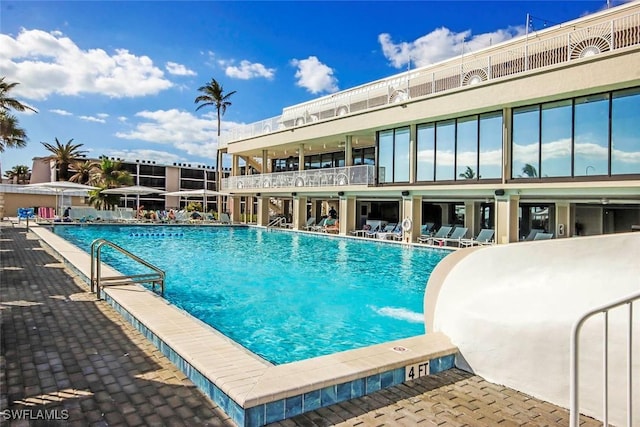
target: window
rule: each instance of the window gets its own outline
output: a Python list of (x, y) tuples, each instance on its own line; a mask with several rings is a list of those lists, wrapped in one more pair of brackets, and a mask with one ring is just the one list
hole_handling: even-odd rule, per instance
[(383, 183), (396, 182), (409, 182), (409, 127), (399, 128), (400, 129), (381, 131), (378, 135), (378, 163), (379, 167), (378, 178), (379, 182)]
[(435, 162), (435, 124), (426, 124), (417, 126), (417, 148), (416, 177), (416, 181), (433, 181), (435, 172), (434, 166)]
[(539, 134), (539, 106), (520, 108), (513, 110), (512, 151), (512, 178), (537, 178), (539, 173), (539, 143), (540, 139)]
[(571, 100), (566, 101), (557, 102), (542, 105), (541, 114), (541, 159), (540, 176), (549, 177), (571, 176), (572, 105)]
[(605, 175), (609, 174), (608, 165), (608, 150), (609, 100), (609, 94), (578, 98), (575, 103), (574, 122), (574, 176), (599, 175)]
[(622, 91), (613, 94), (612, 105), (612, 117), (611, 140), (612, 144), (611, 157), (611, 174), (640, 174), (640, 132), (638, 131), (640, 119), (640, 88), (628, 90)]
[(470, 116), (458, 120), (457, 125), (456, 163), (456, 179), (463, 180), (478, 180), (478, 116)]
[(479, 160), (478, 179), (498, 179), (502, 177), (502, 143), (503, 121), (501, 112), (497, 112), (480, 115), (479, 123)]
[(436, 181), (455, 180), (455, 123), (454, 119), (449, 121), (441, 122), (436, 123), (436, 156), (435, 161)]

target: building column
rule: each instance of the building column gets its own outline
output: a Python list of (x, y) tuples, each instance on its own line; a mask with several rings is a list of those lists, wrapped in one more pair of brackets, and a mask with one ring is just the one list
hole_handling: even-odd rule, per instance
[(495, 203), (495, 208), (496, 216), (495, 220), (496, 230), (496, 243), (503, 244), (515, 242), (519, 242), (519, 221), (518, 212), (520, 195), (513, 195), (507, 194), (502, 196), (496, 196)]
[(262, 150), (262, 169), (261, 173), (264, 174), (268, 173), (269, 168), (268, 165), (268, 151), (266, 150)]
[(415, 242), (421, 234), (422, 218), (422, 198), (418, 196), (403, 197), (402, 198), (400, 223), (401, 227), (403, 222), (408, 217), (411, 221), (412, 225), (409, 230), (403, 230), (403, 241), (406, 243)]
[(298, 170), (300, 171), (305, 169), (304, 158), (305, 158), (304, 151), (304, 144), (300, 144), (298, 150)]
[(556, 202), (555, 217), (556, 230), (548, 230), (554, 233), (554, 237), (558, 238), (562, 238), (571, 237), (574, 232), (574, 228), (572, 218), (572, 213), (571, 204), (567, 202)]
[(293, 229), (298, 230), (302, 230), (306, 226), (307, 218), (307, 197), (303, 196), (295, 196), (293, 199)]
[(410, 135), (409, 158), (409, 183), (411, 184), (416, 182), (417, 158), (417, 124), (410, 124)]
[(267, 226), (269, 221), (269, 208), (270, 198), (267, 196), (257, 196), (258, 201), (257, 210), (257, 225), (262, 226)]
[(241, 199), (239, 196), (235, 196), (230, 198), (231, 212), (231, 219), (233, 223), (237, 223), (241, 222)]
[(339, 202), (338, 214), (339, 222), (339, 233), (342, 235), (347, 235), (350, 230), (356, 230), (356, 198), (353, 196), (341, 196)]
[(472, 237), (477, 235), (480, 229), (480, 220), (479, 216), (480, 208), (480, 203), (473, 201), (465, 201), (465, 225), (468, 229), (468, 233), (467, 237)]
[(504, 184), (511, 178), (512, 158), (511, 139), (512, 141), (512, 109), (508, 107), (503, 109), (503, 133), (502, 146), (503, 150), (502, 161), (502, 183)]
[(353, 154), (352, 145), (352, 137), (351, 135), (347, 135), (345, 139), (345, 166), (351, 166), (353, 165), (353, 161), (352, 152)]

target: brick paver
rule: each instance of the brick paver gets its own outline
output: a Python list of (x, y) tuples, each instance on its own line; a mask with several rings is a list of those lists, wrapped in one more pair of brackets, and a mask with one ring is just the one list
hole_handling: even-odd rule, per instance
[[(78, 426), (234, 426), (226, 414), (196, 388), (179, 370), (136, 330), (103, 301), (96, 301), (85, 283), (76, 278), (54, 257), (42, 248), (37, 239), (24, 230), (4, 221), (0, 227), (0, 412), (0, 425), (13, 427), (45, 425)], [(277, 426), (508, 426), (568, 426), (568, 411), (504, 387), (489, 383), (477, 376), (455, 369), (325, 408), (273, 424)], [(44, 409), (68, 416), (66, 421), (44, 421), (4, 420), (6, 410), (31, 410), (32, 417)], [(601, 424), (584, 417), (582, 426), (595, 426)]]

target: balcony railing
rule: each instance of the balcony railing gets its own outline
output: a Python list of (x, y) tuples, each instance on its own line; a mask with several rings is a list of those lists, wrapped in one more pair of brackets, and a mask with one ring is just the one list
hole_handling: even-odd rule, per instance
[(398, 74), (391, 77), (283, 109), (283, 115), (251, 124), (235, 127), (220, 136), (219, 143), (222, 148), (229, 143), (285, 129), (289, 129), (337, 117), (379, 108), (388, 105), (431, 96), (440, 93), (500, 78), (508, 77), (533, 70), (570, 62), (614, 50), (640, 45), (640, 15), (634, 7), (624, 15), (589, 26), (576, 26), (556, 27), (508, 42), (502, 47), (498, 46), (451, 59), (435, 65)]
[(315, 169), (272, 173), (230, 177), (222, 180), (222, 190), (231, 192), (241, 190), (252, 190), (265, 191), (275, 189), (294, 189), (326, 187), (370, 186), (375, 184), (375, 167), (371, 165), (359, 165), (357, 166)]

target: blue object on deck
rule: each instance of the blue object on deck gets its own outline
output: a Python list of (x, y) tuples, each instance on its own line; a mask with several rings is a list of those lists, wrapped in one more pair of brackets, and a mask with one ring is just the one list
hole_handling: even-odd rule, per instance
[(32, 208), (18, 208), (17, 215), (19, 220), (24, 219), (31, 219), (35, 218), (34, 209)]

